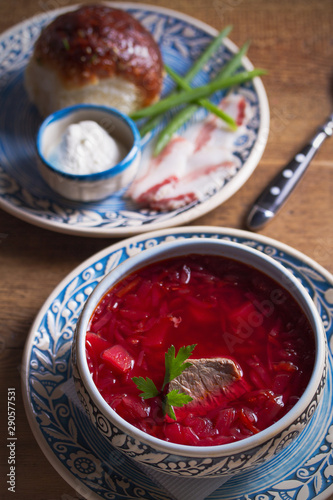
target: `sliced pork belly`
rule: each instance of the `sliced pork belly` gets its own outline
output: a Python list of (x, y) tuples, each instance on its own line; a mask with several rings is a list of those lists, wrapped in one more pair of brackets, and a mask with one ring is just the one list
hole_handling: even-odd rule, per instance
[(140, 176), (136, 178), (132, 184), (128, 193), (135, 201), (141, 205), (157, 208), (158, 201), (170, 193), (174, 199), (174, 190), (181, 180), (186, 174), (188, 169), (187, 165), (188, 159), (194, 151), (194, 145), (189, 141), (181, 137), (176, 137), (171, 140), (166, 148), (157, 156), (144, 164), (144, 170), (140, 170)]
[(249, 117), (250, 107), (241, 95), (231, 95), (221, 101), (220, 106), (235, 119), (239, 129), (235, 132), (230, 131), (223, 121), (210, 113), (203, 122), (196, 123), (187, 128), (181, 136), (175, 135), (164, 150), (156, 157), (151, 158), (151, 148), (144, 155), (139, 174), (127, 193), (138, 204), (157, 210), (174, 210), (194, 201), (201, 201), (210, 193), (223, 186), (226, 180), (235, 174), (241, 163), (239, 159), (233, 152), (237, 140), (244, 132), (244, 126)]

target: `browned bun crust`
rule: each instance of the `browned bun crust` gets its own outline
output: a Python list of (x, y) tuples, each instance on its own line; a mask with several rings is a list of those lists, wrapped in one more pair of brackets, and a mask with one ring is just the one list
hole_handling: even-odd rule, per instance
[(96, 84), (101, 80), (116, 76), (120, 76), (131, 82), (139, 89), (142, 96), (142, 104), (145, 106), (156, 100), (161, 92), (163, 76), (163, 63), (159, 48), (152, 36), (142, 25), (127, 12), (104, 5), (88, 5), (61, 15), (48, 25), (42, 32), (35, 45), (33, 58), (40, 65), (56, 72), (63, 86), (69, 90), (91, 84)]

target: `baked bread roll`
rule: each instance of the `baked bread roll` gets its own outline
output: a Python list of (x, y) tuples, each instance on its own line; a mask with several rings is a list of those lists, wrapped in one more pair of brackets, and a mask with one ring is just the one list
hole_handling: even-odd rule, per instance
[(43, 29), (35, 45), (33, 54), (27, 66), (25, 76), (26, 88), (31, 99), (36, 105), (42, 115), (47, 115), (56, 110), (79, 103), (91, 103), (111, 106), (128, 113), (152, 103), (158, 99), (161, 91), (163, 78), (163, 62), (159, 48), (152, 36), (142, 25), (127, 12), (104, 5), (88, 5), (61, 15)]

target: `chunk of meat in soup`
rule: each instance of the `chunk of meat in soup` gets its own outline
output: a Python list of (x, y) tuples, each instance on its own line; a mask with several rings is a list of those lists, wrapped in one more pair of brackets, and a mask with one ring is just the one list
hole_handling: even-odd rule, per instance
[(234, 381), (239, 380), (242, 376), (242, 370), (235, 362), (227, 358), (216, 357), (212, 358), (190, 359), (191, 366), (187, 368), (178, 376), (169, 383), (169, 390), (177, 390), (188, 395), (193, 398), (193, 403), (200, 403), (210, 396), (223, 392), (223, 389), (231, 385)]

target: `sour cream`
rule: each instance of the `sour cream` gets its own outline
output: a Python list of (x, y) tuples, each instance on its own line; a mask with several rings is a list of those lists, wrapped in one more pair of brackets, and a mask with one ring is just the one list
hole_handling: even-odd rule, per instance
[(115, 139), (102, 127), (94, 121), (90, 120), (86, 120), (68, 126), (61, 138), (60, 142), (51, 153), (48, 160), (51, 164), (60, 170), (75, 175), (86, 175), (104, 171), (118, 164), (126, 155), (126, 149), (120, 142)]

